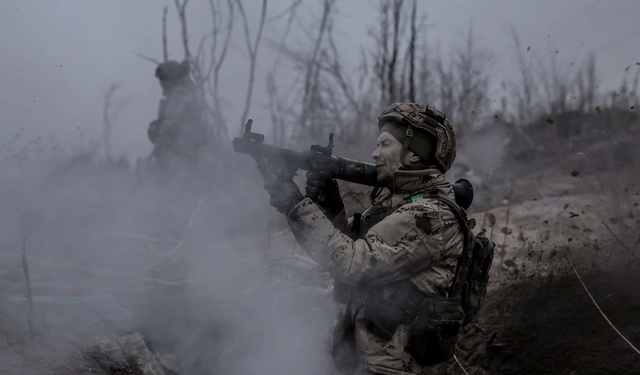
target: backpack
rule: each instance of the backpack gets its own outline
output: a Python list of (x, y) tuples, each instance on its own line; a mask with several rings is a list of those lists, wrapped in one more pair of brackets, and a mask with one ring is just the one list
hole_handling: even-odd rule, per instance
[(465, 245), (457, 267), (455, 276), (449, 293), (450, 297), (460, 296), (460, 302), (465, 314), (463, 326), (474, 320), (481, 307), (486, 295), (489, 274), (495, 250), (495, 244), (482, 232), (475, 234), (471, 231), (475, 226), (475, 219), (468, 219), (465, 211), (457, 204), (449, 198), (438, 195), (429, 196), (449, 206), (457, 218), (463, 230), (465, 239)]
[(446, 361), (453, 357), (461, 327), (473, 321), (481, 307), (486, 295), (489, 273), (493, 258), (495, 245), (483, 232), (474, 235), (472, 229), (475, 225), (475, 220), (468, 220), (465, 211), (457, 204), (449, 198), (435, 194), (428, 197), (438, 200), (449, 206), (459, 222), (464, 234), (464, 247), (458, 263), (448, 298), (442, 299), (424, 298), (420, 306), (416, 320), (409, 328), (409, 344), (406, 349), (418, 362), (424, 365), (429, 365)]

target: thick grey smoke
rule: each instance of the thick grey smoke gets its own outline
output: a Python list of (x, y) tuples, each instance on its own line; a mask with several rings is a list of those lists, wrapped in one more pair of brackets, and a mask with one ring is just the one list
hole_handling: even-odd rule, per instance
[(14, 322), (24, 321), (28, 308), (19, 256), (24, 235), (36, 310), (46, 318), (48, 335), (64, 338), (78, 349), (92, 337), (115, 330), (122, 307), (133, 315), (134, 328), (144, 334), (151, 348), (176, 355), (184, 373), (267, 373), (298, 374), (303, 367), (306, 373), (325, 373), (332, 363), (327, 354), (328, 335), (333, 317), (333, 303), (327, 294), (328, 280), (307, 260), (301, 257), (281, 215), (267, 205), (268, 199), (254, 163), (238, 159), (238, 172), (204, 169), (187, 179), (132, 170), (87, 159), (48, 162), (40, 161), (24, 166), (0, 183), (0, 195), (4, 197), (1, 214), (3, 248), (1, 265), (13, 274), (12, 283), (4, 283), (2, 312)]

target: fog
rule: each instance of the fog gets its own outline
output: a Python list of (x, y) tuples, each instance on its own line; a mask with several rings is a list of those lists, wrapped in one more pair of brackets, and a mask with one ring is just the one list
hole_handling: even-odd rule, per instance
[[(331, 277), (312, 262), (297, 245), (282, 216), (269, 206), (262, 179), (251, 157), (231, 152), (231, 138), (240, 134), (251, 62), (238, 12), (220, 77), (221, 113), (229, 137), (218, 142), (191, 174), (177, 176), (155, 169), (149, 157), (152, 147), (146, 133), (148, 124), (157, 117), (161, 89), (149, 58), (162, 61), (162, 9), (168, 5), (167, 31), (170, 60), (184, 60), (179, 20), (173, 2), (143, 1), (1, 1), (0, 5), (0, 70), (4, 71), (0, 92), (0, 329), (27, 329), (25, 317), (29, 311), (20, 256), (25, 245), (36, 311), (47, 319), (47, 335), (65, 343), (58, 353), (51, 353), (51, 366), (66, 362), (70, 353), (85, 348), (96, 336), (119, 330), (143, 332), (152, 351), (174, 354), (183, 374), (327, 374), (334, 370), (327, 345), (338, 306), (330, 299)], [(511, 95), (504, 87), (520, 79), (512, 29), (518, 34), (523, 49), (545, 62), (556, 54), (560, 75), (570, 76), (593, 53), (597, 68), (597, 90), (603, 98), (636, 72), (640, 54), (634, 43), (640, 31), (635, 20), (640, 5), (633, 1), (512, 2), (495, 0), (474, 4), (467, 2), (419, 3), (418, 10), (424, 15), (424, 44), (446, 66), (453, 66), (457, 49), (472, 29), (477, 50), (492, 51), (483, 73), (489, 77), (485, 92), (486, 109), (473, 125), (476, 142), (462, 141), (456, 173), (474, 172), (480, 199), (500, 202), (505, 196), (492, 197), (486, 181), (504, 182), (516, 174), (501, 168), (509, 140), (521, 130), (487, 126), (507, 117), (500, 104)], [(266, 21), (256, 60), (256, 74), (247, 118), (254, 118), (254, 131), (268, 135), (266, 141), (305, 150), (311, 142), (324, 144), (329, 131), (344, 135), (336, 138), (338, 152), (367, 161), (375, 143), (375, 122), (359, 125), (368, 130), (351, 132), (353, 118), (370, 120), (381, 108), (366, 107), (358, 116), (328, 117), (310, 125), (288, 126), (279, 138), (271, 99), (276, 97), (267, 77), (275, 79), (284, 124), (291, 124), (303, 104), (299, 98), (305, 73), (298, 62), (311, 55), (322, 11), (320, 2), (301, 1), (289, 29), (287, 22), (293, 2), (268, 2)], [(364, 70), (362, 57), (376, 49), (371, 34), (380, 24), (377, 3), (366, 0), (335, 4), (332, 30), (342, 71), (356, 82)], [(208, 2), (194, 0), (187, 5), (188, 35), (192, 55), (197, 52), (200, 39), (211, 31), (211, 13)], [(112, 113), (112, 159), (104, 155), (104, 94), (113, 83), (120, 85), (113, 99), (121, 108)], [(244, 1), (250, 40), (256, 37), (262, 1)], [(24, 374), (47, 373), (52, 368), (23, 365), (20, 358), (10, 357), (3, 362), (9, 372), (21, 368)], [(120, 327), (128, 320), (120, 317), (129, 313), (134, 327)], [(344, 190), (359, 192), (364, 188), (341, 185)], [(303, 187), (302, 172), (296, 180)]]

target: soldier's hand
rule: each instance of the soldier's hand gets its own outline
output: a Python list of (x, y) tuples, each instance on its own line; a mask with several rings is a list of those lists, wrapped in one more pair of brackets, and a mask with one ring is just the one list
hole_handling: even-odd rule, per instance
[(344, 208), (344, 204), (342, 199), (337, 181), (331, 177), (329, 173), (324, 171), (319, 171), (311, 170), (306, 173), (306, 196), (318, 203), (325, 212), (328, 218), (332, 221)]
[(270, 195), (270, 205), (276, 208), (279, 212), (287, 214), (293, 207), (303, 199), (303, 197), (298, 187), (293, 181), (293, 176), (277, 169), (270, 165), (264, 159), (258, 160), (258, 167), (266, 181), (264, 187)]

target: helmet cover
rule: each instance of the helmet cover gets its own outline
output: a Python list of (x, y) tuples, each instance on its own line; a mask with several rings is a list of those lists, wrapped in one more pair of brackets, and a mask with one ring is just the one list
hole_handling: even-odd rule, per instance
[[(416, 103), (395, 103), (384, 109), (378, 119), (378, 126), (380, 130), (388, 122), (394, 122), (407, 128), (406, 133), (407, 136), (412, 136), (409, 146), (412, 150), (425, 149), (425, 147), (421, 147), (420, 143), (425, 142), (423, 138), (418, 135), (423, 134), (427, 135), (431, 140), (435, 141), (435, 151), (433, 157), (435, 163), (439, 170), (444, 173), (451, 167), (456, 155), (456, 143), (454, 130), (442, 112), (430, 106)], [(422, 158), (425, 159), (423, 155), (418, 155)]]
[(188, 65), (185, 63), (179, 63), (175, 61), (170, 60), (159, 64), (155, 71), (155, 76), (161, 81), (175, 81), (179, 80), (188, 75), (189, 71)]

